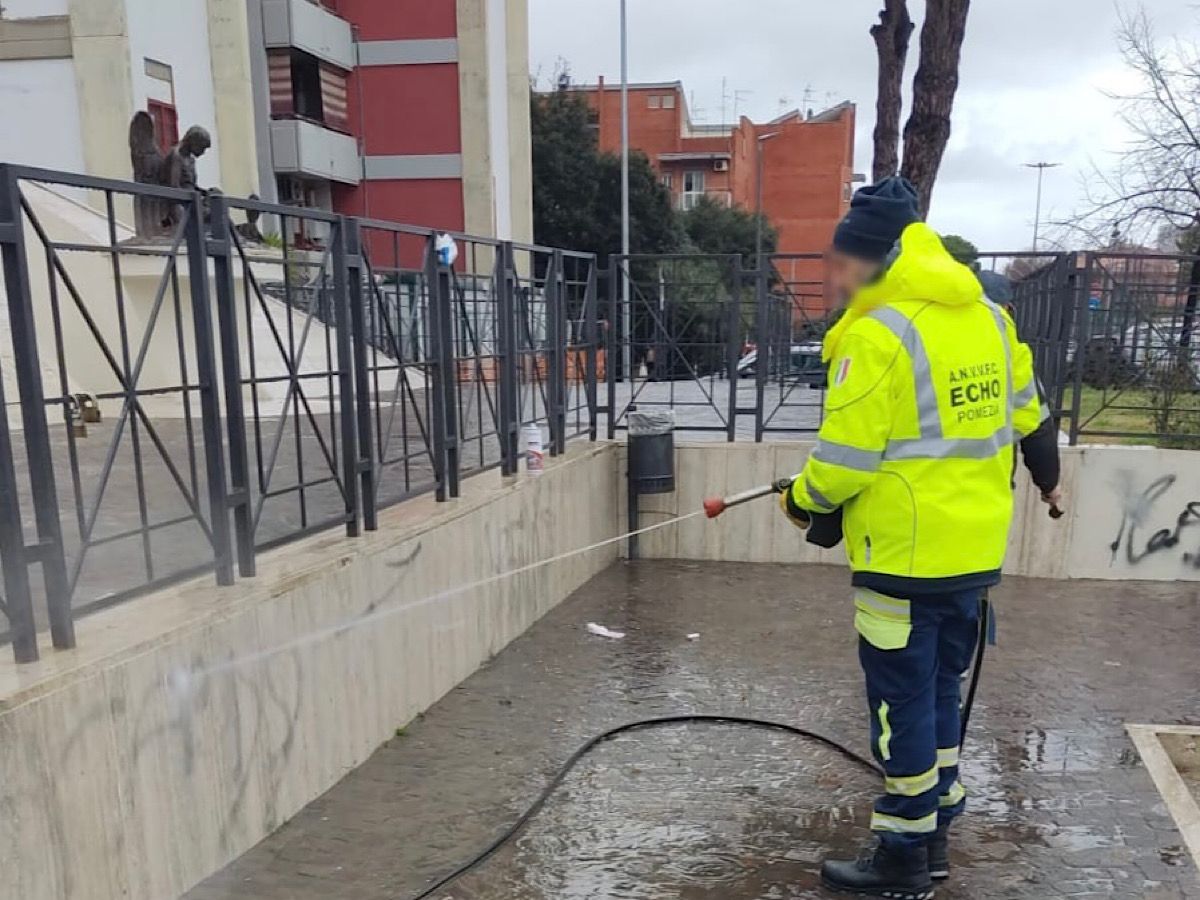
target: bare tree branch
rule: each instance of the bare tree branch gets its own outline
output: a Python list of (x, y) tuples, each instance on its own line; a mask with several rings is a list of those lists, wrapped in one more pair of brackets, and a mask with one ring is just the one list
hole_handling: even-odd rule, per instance
[(876, 122), (873, 137), (874, 142), (873, 177), (874, 182), (897, 173), (899, 169), (900, 122), (902, 110), (902, 85), (910, 40), (914, 25), (907, 8), (907, 0), (885, 0), (885, 8), (879, 12), (880, 22), (869, 30), (876, 44), (878, 67)]
[(1128, 66), (1140, 78), (1140, 88), (1129, 94), (1112, 96), (1119, 105), (1118, 116), (1132, 136), (1112, 167), (1105, 169), (1095, 165), (1085, 182), (1085, 203), (1079, 215), (1061, 224), (1083, 234), (1123, 234), (1127, 240), (1158, 241), (1165, 228), (1186, 233), (1200, 228), (1200, 47), (1177, 40), (1163, 44), (1156, 33), (1153, 22), (1143, 7), (1122, 13), (1116, 41)]
[(903, 174), (916, 185), (920, 197), (922, 215), (927, 215), (933, 188), (951, 131), (951, 112), (959, 81), (959, 63), (971, 0), (927, 0), (920, 41), (920, 64), (914, 79), (912, 112), (904, 130), (904, 149)]

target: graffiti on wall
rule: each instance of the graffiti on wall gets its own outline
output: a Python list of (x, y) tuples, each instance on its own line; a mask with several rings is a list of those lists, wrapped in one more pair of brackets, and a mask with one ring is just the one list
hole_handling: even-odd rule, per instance
[(1113, 486), (1121, 499), (1121, 517), (1117, 533), (1110, 545), (1112, 565), (1121, 561), (1133, 566), (1160, 555), (1177, 554), (1181, 565), (1200, 570), (1200, 498), (1182, 502), (1163, 499), (1177, 483), (1179, 477), (1173, 473), (1159, 476), (1144, 486), (1132, 470), (1118, 470)]

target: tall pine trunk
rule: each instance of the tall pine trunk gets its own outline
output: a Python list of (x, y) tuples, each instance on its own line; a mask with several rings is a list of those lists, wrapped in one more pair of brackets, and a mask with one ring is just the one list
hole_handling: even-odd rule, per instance
[(878, 63), (878, 78), (876, 112), (876, 124), (874, 132), (873, 182), (897, 173), (899, 169), (899, 146), (902, 105), (902, 84), (910, 40), (914, 25), (908, 11), (906, 0), (885, 0), (885, 8), (879, 12), (880, 22), (869, 30), (876, 44)]
[(926, 13), (920, 37), (920, 63), (914, 80), (912, 111), (904, 130), (904, 158), (902, 172), (918, 189), (922, 216), (927, 216), (933, 188), (951, 131), (951, 112), (959, 81), (959, 65), (970, 0), (927, 0)]

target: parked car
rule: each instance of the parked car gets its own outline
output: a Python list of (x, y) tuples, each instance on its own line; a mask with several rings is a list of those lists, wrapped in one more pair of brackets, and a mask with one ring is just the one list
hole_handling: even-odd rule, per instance
[[(821, 358), (822, 348), (820, 343), (811, 342), (791, 345), (789, 355), (786, 361), (776, 361), (767, 377), (805, 385), (814, 389), (823, 389), (828, 385), (827, 369)], [(757, 375), (758, 349), (749, 351), (739, 362), (737, 369), (740, 378), (751, 378)]]
[[(1171, 367), (1180, 358), (1179, 347), (1183, 334), (1183, 316), (1171, 318), (1161, 318), (1140, 322), (1128, 328), (1125, 333), (1123, 349), (1127, 358), (1144, 377)], [(1200, 372), (1200, 320), (1192, 324), (1192, 332), (1189, 336), (1189, 344), (1183, 358), (1189, 363), (1194, 375)]]

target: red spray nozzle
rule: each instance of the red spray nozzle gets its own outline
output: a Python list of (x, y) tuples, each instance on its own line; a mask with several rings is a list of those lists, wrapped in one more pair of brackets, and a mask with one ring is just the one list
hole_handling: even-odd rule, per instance
[(780, 493), (788, 489), (791, 483), (791, 479), (781, 479), (771, 484), (758, 487), (725, 497), (711, 497), (703, 500), (703, 509), (709, 520), (718, 517), (728, 508), (739, 505), (764, 496)]

